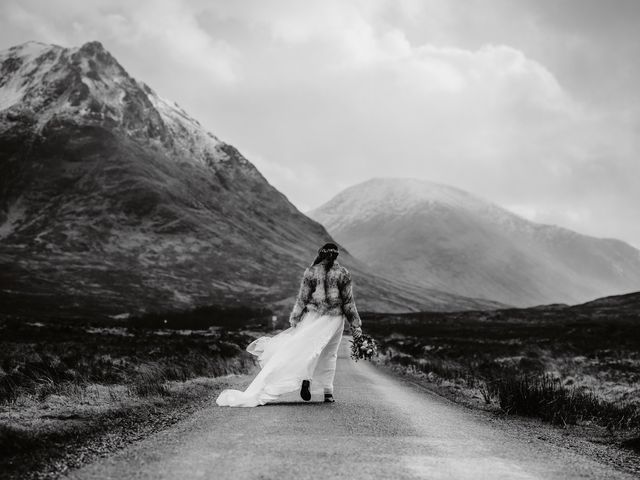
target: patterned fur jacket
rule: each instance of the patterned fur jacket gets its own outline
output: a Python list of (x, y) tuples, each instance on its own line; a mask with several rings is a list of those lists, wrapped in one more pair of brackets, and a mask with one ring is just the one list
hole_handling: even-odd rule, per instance
[(330, 269), (326, 271), (326, 263), (321, 263), (308, 267), (305, 271), (297, 298), (289, 320), (291, 325), (295, 326), (300, 320), (305, 311), (315, 311), (321, 314), (336, 315), (344, 314), (353, 329), (361, 326), (361, 321), (353, 298), (351, 276), (348, 270), (335, 261)]

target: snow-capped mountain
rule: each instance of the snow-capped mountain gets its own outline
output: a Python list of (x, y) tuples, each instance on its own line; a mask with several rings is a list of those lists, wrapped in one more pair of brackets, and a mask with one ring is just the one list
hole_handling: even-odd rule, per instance
[[(150, 139), (159, 147), (194, 164), (204, 165), (221, 160), (225, 155), (220, 155), (223, 143), (207, 131), (175, 103), (163, 99), (145, 84), (130, 77), (120, 64), (97, 42), (90, 42), (79, 48), (66, 48), (34, 42), (29, 42), (0, 53), (2, 72), (0, 96), (0, 110), (5, 112), (4, 127), (11, 127), (11, 120), (17, 120), (21, 114), (35, 121), (35, 130), (39, 132), (52, 121), (70, 120), (119, 128), (131, 138)], [(254, 171), (245, 160), (247, 171)]]
[(547, 303), (576, 303), (603, 296), (640, 290), (640, 251), (619, 240), (592, 238), (563, 228), (531, 222), (474, 195), (452, 187), (414, 179), (374, 179), (346, 189), (324, 205), (309, 213), (311, 217), (323, 224), (332, 236), (344, 245), (353, 255), (378, 271), (423, 286), (452, 292), (462, 295), (492, 299), (516, 306), (529, 306)]
[[(212, 304), (288, 308), (292, 302), (304, 267), (310, 263), (318, 246), (332, 239), (323, 227), (300, 212), (235, 149), (208, 132), (176, 104), (160, 97), (148, 86), (132, 78), (102, 45), (95, 41), (74, 49), (31, 42), (0, 52), (0, 290), (2, 305), (25, 305), (30, 312), (40, 303), (56, 312), (82, 307), (108, 313), (177, 310)], [(374, 276), (346, 252), (340, 259), (353, 270), (361, 309), (379, 311), (472, 308), (494, 304), (423, 289)]]

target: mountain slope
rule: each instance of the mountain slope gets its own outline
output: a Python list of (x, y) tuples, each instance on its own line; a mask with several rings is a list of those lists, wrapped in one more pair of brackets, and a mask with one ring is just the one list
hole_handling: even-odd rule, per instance
[(622, 241), (588, 237), (563, 228), (533, 223), (459, 189), (419, 180), (401, 179), (373, 179), (345, 190), (309, 215), (324, 225), (332, 235), (357, 257), (380, 273), (400, 278), (424, 287), (440, 289), (463, 295), (492, 299), (513, 305), (526, 306), (555, 302), (576, 303), (598, 297), (640, 289), (640, 252)]
[[(97, 41), (73, 49), (31, 42), (0, 52), (0, 286), (3, 304), (33, 312), (37, 303), (58, 315), (80, 309), (109, 313), (178, 310), (207, 304), (278, 307), (287, 310), (297, 290), (302, 270), (310, 262), (318, 246), (332, 239), (323, 227), (301, 213), (234, 148), (209, 133), (177, 105), (158, 96), (150, 87), (133, 79)], [(346, 252), (341, 260), (354, 271), (360, 308), (379, 311), (473, 308), (492, 304), (413, 287), (371, 275)]]

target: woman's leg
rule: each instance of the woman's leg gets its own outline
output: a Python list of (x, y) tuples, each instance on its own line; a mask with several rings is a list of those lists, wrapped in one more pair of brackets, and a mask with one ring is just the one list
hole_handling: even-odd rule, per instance
[(322, 386), (325, 394), (333, 394), (333, 383), (335, 375), (338, 349), (342, 338), (343, 333), (344, 323), (342, 322), (340, 327), (331, 338), (326, 346), (323, 350), (320, 356), (313, 375), (313, 383), (319, 386)]

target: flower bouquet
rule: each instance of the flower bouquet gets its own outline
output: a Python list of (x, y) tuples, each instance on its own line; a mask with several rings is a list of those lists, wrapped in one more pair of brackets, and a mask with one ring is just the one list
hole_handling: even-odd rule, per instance
[(373, 357), (378, 355), (377, 345), (374, 339), (368, 335), (362, 333), (359, 337), (354, 337), (351, 343), (351, 358), (356, 361), (360, 359), (371, 360)]

